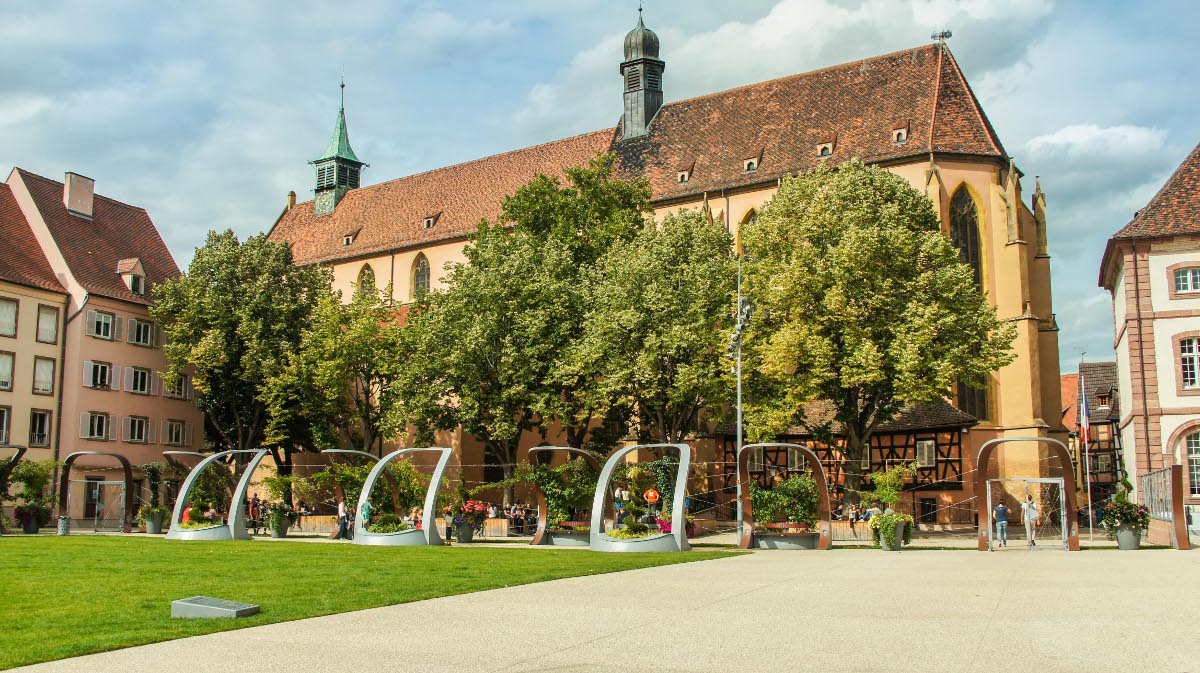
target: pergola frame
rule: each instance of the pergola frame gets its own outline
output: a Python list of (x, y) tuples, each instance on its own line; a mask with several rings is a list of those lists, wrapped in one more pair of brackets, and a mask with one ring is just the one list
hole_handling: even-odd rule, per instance
[[(738, 479), (742, 485), (740, 508), (739, 549), (750, 549), (755, 547), (755, 521), (751, 503), (750, 489), (749, 462), (750, 450), (761, 448), (776, 448), (797, 449), (804, 455), (813, 474), (818, 492), (819, 531), (816, 549), (827, 550), (831, 548), (832, 538), (831, 508), (826, 474), (823, 466), (815, 452), (805, 445), (789, 443), (758, 443), (743, 445), (739, 450), (737, 456)], [(803, 548), (801, 544), (784, 544), (780, 547), (795, 548)]]
[(435, 510), (437, 497), (445, 470), (452, 454), (452, 449), (444, 447), (423, 447), (397, 450), (379, 459), (365, 481), (355, 511), (355, 517), (359, 516), (377, 480), (391, 462), (407, 454), (422, 452), (441, 452), (426, 492), (422, 517), (422, 526), (420, 530), (413, 529), (388, 533), (371, 533), (365, 525), (360, 527), (356, 524), (352, 543), (362, 545), (387, 546), (436, 546), (444, 544), (438, 530), (435, 520)]
[(59, 500), (59, 517), (68, 517), (68, 493), (70, 472), (76, 459), (82, 456), (109, 456), (117, 459), (123, 471), (125, 491), (124, 496), (123, 533), (131, 533), (133, 517), (132, 510), (134, 501), (133, 484), (134, 486), (132, 467), (129, 461), (124, 455), (112, 452), (96, 451), (81, 451), (72, 453), (65, 457), (60, 479)]
[[(546, 497), (540, 486), (535, 481), (534, 486), (537, 506), (539, 510), (537, 528), (530, 545), (541, 545), (584, 546), (589, 544), (590, 534), (586, 533), (580, 534), (576, 531), (547, 531), (548, 515)], [(534, 453), (542, 453), (561, 452), (581, 456), (598, 474), (601, 470), (600, 462), (589, 452), (580, 448), (561, 446), (539, 446), (530, 448), (527, 454), (527, 462), (532, 466), (534, 462)], [(605, 504), (610, 507), (611, 500), (606, 493)]]
[(1015, 442), (1030, 442), (1047, 444), (1057, 458), (1062, 471), (1066, 506), (1063, 513), (1064, 527), (1067, 531), (1067, 551), (1080, 551), (1078, 535), (1077, 509), (1074, 478), (1070, 453), (1066, 445), (1057, 439), (1046, 437), (1013, 437), (991, 439), (980, 447), (976, 463), (975, 492), (974, 496), (977, 504), (979, 537), (977, 547), (979, 551), (988, 551), (991, 522), (987, 494), (988, 485), (988, 471), (994, 449), (1001, 444)]
[[(591, 512), (590, 546), (593, 551), (616, 552), (671, 551), (686, 551), (690, 549), (686, 533), (685, 504), (692, 449), (688, 444), (659, 443), (633, 446), (617, 450), (607, 460), (598, 480)], [(672, 507), (672, 533), (661, 533), (638, 539), (620, 539), (612, 537), (604, 533), (604, 505), (613, 473), (625, 456), (642, 449), (672, 449), (678, 453), (679, 461)]]

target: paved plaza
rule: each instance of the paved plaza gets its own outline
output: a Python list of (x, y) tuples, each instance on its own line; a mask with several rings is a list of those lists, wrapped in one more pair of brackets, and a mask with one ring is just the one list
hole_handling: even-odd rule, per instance
[(602, 672), (799, 671), (1035, 671), (1042, 673), (1074, 671), (1200, 672), (1200, 607), (1200, 552), (1095, 550), (1071, 553), (1010, 548), (997, 553), (913, 549), (896, 555), (868, 549), (824, 552), (758, 552), (733, 558), (541, 583), (214, 634), (17, 669), (33, 672), (125, 673), (135, 671), (214, 673), (417, 671), (424, 673), (477, 671)]

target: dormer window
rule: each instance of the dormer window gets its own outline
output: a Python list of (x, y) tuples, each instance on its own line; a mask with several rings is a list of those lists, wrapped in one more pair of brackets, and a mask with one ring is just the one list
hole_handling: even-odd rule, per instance
[(144, 296), (146, 291), (145, 271), (139, 258), (126, 258), (118, 261), (117, 266), (117, 272), (131, 293), (137, 296)]
[(758, 165), (759, 163), (757, 158), (744, 159), (744, 173), (750, 173), (758, 171)]
[(689, 174), (685, 171), (680, 171), (677, 176), (677, 183), (682, 184), (687, 183), (689, 179)]
[(142, 296), (145, 292), (145, 282), (144, 277), (140, 275), (131, 274), (128, 276), (129, 280), (129, 287), (131, 292), (136, 295)]
[(833, 143), (820, 143), (817, 148), (817, 155), (820, 157), (829, 157), (832, 155), (833, 147)]
[(436, 224), (439, 218), (440, 218), (441, 212), (439, 212), (428, 215), (424, 218), (423, 223), (423, 228), (427, 230), (432, 229)]
[(426, 217), (423, 224), (425, 229), (432, 229), (435, 224), (435, 218), (431, 217)]
[(690, 181), (691, 174), (696, 163), (694, 161), (677, 168), (677, 184), (684, 184)]
[(1106, 393), (1097, 395), (1097, 403), (1098, 407), (1102, 409), (1111, 407), (1111, 395)]
[(353, 244), (356, 239), (358, 234), (361, 230), (361, 228), (352, 231), (344, 234), (342, 240), (343, 246), (347, 247)]
[(909, 132), (909, 122), (906, 120), (894, 123), (891, 134), (893, 145), (903, 145), (907, 143)]

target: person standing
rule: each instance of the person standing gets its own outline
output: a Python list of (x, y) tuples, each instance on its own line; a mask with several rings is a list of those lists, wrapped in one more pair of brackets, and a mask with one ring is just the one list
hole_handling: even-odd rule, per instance
[(1022, 504), (1023, 516), (1023, 521), (1027, 535), (1028, 547), (1036, 546), (1036, 533), (1039, 515), (1038, 506), (1034, 503), (1032, 495), (1027, 495), (1027, 501)]
[(1002, 502), (993, 509), (992, 518), (995, 524), (996, 536), (996, 541), (999, 546), (1007, 546), (1007, 533), (1009, 508)]
[(362, 526), (365, 531), (369, 530), (370, 518), (373, 506), (369, 497), (364, 504), (362, 510)]
[(336, 539), (347, 539), (347, 530), (346, 507), (344, 498), (338, 500), (338, 517), (337, 521), (338, 525), (338, 533)]

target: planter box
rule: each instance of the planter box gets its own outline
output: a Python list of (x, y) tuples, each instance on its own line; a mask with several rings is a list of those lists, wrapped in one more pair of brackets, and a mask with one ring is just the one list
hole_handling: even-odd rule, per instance
[(881, 534), (880, 537), (880, 548), (884, 551), (900, 551), (903, 546), (903, 539), (905, 526), (909, 524), (905, 521), (900, 521), (896, 524), (894, 536), (894, 544), (889, 546)]

